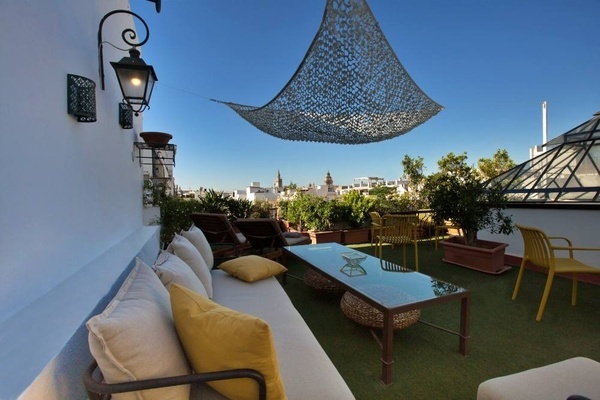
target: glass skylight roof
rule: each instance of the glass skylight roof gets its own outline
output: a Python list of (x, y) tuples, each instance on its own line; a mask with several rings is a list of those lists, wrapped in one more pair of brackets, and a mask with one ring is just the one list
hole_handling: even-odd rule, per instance
[(488, 185), (497, 184), (501, 186), (511, 202), (600, 202), (600, 112), (597, 112), (591, 119), (558, 137), (551, 140), (544, 145), (546, 151), (539, 155), (488, 181)]

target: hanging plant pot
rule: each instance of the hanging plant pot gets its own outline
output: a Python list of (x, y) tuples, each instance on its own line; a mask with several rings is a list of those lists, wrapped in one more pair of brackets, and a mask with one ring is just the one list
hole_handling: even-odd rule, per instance
[(168, 133), (162, 132), (142, 132), (138, 135), (148, 144), (161, 146), (165, 146), (172, 139), (172, 135)]
[(481, 240), (478, 240), (478, 246), (468, 246), (464, 244), (464, 238), (459, 236), (454, 236), (440, 242), (444, 249), (444, 254), (443, 261), (449, 263), (472, 269), (491, 274), (500, 274), (511, 269), (511, 267), (505, 265), (504, 260), (504, 255), (507, 244)]

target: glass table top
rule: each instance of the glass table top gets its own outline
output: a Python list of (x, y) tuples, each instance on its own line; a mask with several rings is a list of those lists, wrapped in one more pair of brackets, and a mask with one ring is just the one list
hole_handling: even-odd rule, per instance
[[(285, 250), (345, 285), (389, 309), (409, 304), (431, 300), (468, 291), (467, 289), (433, 278), (429, 276), (372, 256), (336, 243), (325, 243), (322, 244), (287, 246)], [(352, 263), (359, 262), (360, 256), (366, 256), (358, 265)], [(355, 255), (344, 253), (357, 253)]]

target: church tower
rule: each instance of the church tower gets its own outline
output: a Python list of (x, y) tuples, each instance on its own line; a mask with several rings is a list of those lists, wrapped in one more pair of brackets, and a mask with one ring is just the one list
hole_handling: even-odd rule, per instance
[(333, 180), (331, 176), (329, 171), (328, 170), (326, 176), (324, 180), (324, 184), (328, 186), (332, 186), (333, 184)]
[(279, 190), (276, 191), (280, 192), (283, 188), (282, 180), (281, 178), (280, 171), (278, 170), (276, 178), (274, 183), (274, 187)]

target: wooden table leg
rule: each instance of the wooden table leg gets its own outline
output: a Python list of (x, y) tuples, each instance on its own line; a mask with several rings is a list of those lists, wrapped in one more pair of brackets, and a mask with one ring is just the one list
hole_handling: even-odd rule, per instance
[(394, 334), (393, 325), (393, 314), (389, 311), (383, 311), (383, 327), (382, 350), (381, 360), (382, 364), (382, 371), (381, 382), (385, 385), (391, 385), (393, 378), (393, 366), (394, 362), (393, 357), (393, 338)]
[(469, 294), (461, 300), (461, 311), (459, 345), (459, 350), (462, 355), (466, 356), (469, 354), (470, 334), (469, 330), (470, 324), (470, 292)]

